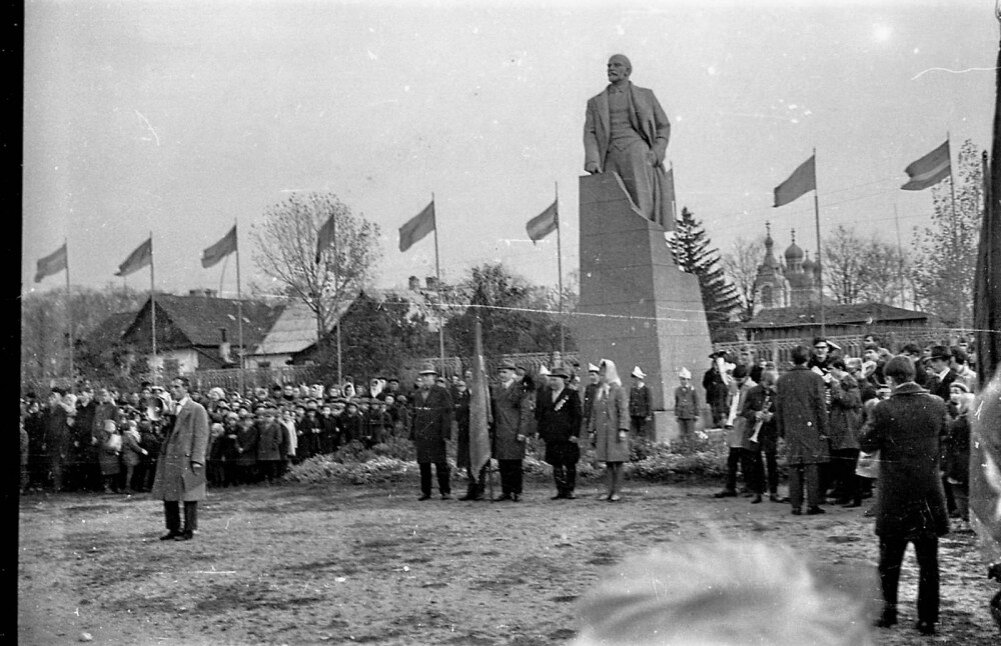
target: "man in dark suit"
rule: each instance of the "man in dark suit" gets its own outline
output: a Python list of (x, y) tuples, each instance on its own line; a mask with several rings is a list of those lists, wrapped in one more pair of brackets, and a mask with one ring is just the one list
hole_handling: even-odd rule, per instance
[(430, 499), (432, 487), (432, 465), (434, 465), (441, 499), (446, 500), (451, 498), (449, 466), (446, 459), (446, 441), (451, 438), (451, 424), (453, 416), (453, 404), (447, 389), (435, 384), (437, 372), (430, 363), (419, 372), (420, 387), (412, 397), (413, 410), (410, 436), (415, 445), (417, 461), (420, 471), (421, 501)]
[(950, 399), (950, 386), (957, 377), (957, 372), (951, 368), (952, 354), (948, 347), (941, 345), (931, 347), (931, 355), (929, 359), (929, 364), (933, 373), (926, 383), (926, 387), (929, 392), (940, 397), (947, 403)]
[(670, 134), (670, 124), (664, 111), (651, 90), (634, 86), (629, 80), (632, 69), (629, 58), (617, 53), (609, 59), (607, 66), (608, 87), (588, 101), (584, 128), (585, 170), (592, 174), (614, 172), (620, 177), (634, 204), (644, 216), (667, 229), (673, 229), (673, 217), (668, 199), (665, 195), (666, 179), (663, 164)]
[(802, 511), (804, 480), (806, 485), (807, 515), (826, 513), (820, 506), (819, 465), (829, 461), (829, 444), (827, 436), (826, 385), (825, 380), (807, 367), (811, 354), (810, 349), (801, 345), (792, 349), (793, 368), (778, 380), (774, 411), (777, 431), (780, 437), (785, 438), (788, 455), (790, 500), (793, 514), (800, 515)]
[(939, 612), (938, 537), (948, 533), (948, 519), (940, 473), (940, 441), (948, 424), (946, 403), (914, 383), (914, 364), (908, 357), (898, 356), (887, 361), (884, 374), (893, 388), (890, 398), (877, 403), (870, 413), (860, 440), (861, 449), (867, 452), (880, 451), (880, 468), (875, 532), (880, 540), (879, 571), (884, 601), (884, 609), (877, 625), (888, 628), (897, 622), (897, 595), (901, 564), (908, 542), (913, 543), (919, 567), (918, 602), (918, 630), (924, 634), (934, 634)]
[(65, 402), (66, 390), (59, 387), (53, 387), (49, 395), (48, 406), (43, 412), (44, 443), (44, 449), (47, 453), (48, 471), (54, 492), (59, 492), (63, 490), (63, 469), (66, 462), (71, 444), (71, 418), (68, 412), (68, 406)]
[[(167, 534), (161, 536), (161, 540), (191, 540), (197, 527), (197, 502), (206, 496), (206, 452), (209, 436), (208, 414), (203, 406), (189, 397), (190, 382), (186, 377), (177, 377), (171, 381), (170, 392), (175, 403), (173, 426), (166, 430), (166, 435), (157, 464), (156, 476), (150, 497), (164, 500)], [(182, 529), (179, 507), (180, 501), (184, 501), (184, 524)]]
[(538, 396), (535, 413), (539, 435), (545, 442), (545, 461), (552, 465), (557, 492), (553, 499), (575, 499), (574, 493), (576, 474), (576, 465), (580, 455), (578, 441), (581, 425), (581, 407), (578, 393), (567, 386), (570, 377), (568, 372), (562, 367), (554, 370), (548, 377), (549, 387)]
[(599, 381), (599, 367), (593, 364), (589, 364), (587, 376), (588, 382), (585, 387), (583, 392), (582, 411), (583, 418), (582, 421), (582, 428), (586, 428), (590, 419), (595, 395), (600, 386)]

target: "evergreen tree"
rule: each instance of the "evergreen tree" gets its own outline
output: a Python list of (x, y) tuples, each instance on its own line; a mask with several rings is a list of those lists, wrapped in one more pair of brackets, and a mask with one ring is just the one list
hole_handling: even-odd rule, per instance
[(676, 222), (675, 235), (667, 242), (678, 266), (687, 273), (695, 275), (698, 279), (711, 338), (713, 342), (737, 340), (730, 322), (730, 315), (741, 306), (740, 296), (735, 286), (728, 281), (721, 266), (719, 250), (710, 247), (711, 242), (702, 225), (687, 208), (682, 208), (681, 217)]

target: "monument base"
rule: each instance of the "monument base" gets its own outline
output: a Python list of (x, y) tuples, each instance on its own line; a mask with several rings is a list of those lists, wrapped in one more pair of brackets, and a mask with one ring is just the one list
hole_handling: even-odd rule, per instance
[(581, 366), (607, 359), (616, 363), (625, 388), (630, 388), (629, 375), (635, 365), (647, 374), (645, 381), (650, 391), (656, 429), (665, 426), (656, 422), (657, 417), (666, 418), (668, 427), (673, 424), (673, 390), (679, 385), (678, 372), (684, 366), (697, 378), (709, 365), (711, 344), (697, 277), (679, 270), (666, 243), (664, 228), (646, 218), (635, 208), (619, 177), (613, 173), (584, 176), (580, 178), (580, 297), (575, 324)]

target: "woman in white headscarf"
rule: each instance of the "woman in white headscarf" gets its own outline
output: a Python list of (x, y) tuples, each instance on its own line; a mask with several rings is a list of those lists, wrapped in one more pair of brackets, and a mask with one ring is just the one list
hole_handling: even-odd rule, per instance
[(623, 463), (629, 459), (630, 451), (628, 436), (630, 423), (629, 412), (628, 392), (622, 387), (615, 364), (609, 360), (601, 360), (599, 367), (599, 376), (600, 384), (595, 394), (588, 426), (589, 438), (596, 451), (596, 458), (606, 464), (607, 482), (608, 490), (606, 499), (613, 502), (620, 500), (619, 492), (621, 481)]

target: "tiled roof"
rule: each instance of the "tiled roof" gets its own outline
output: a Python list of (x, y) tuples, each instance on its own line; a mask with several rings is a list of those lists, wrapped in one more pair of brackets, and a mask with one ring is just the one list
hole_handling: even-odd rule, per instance
[[(220, 328), (226, 328), (229, 342), (235, 346), (238, 342), (239, 327), (238, 322), (239, 300), (201, 296), (181, 296), (156, 294), (157, 310), (166, 314), (174, 326), (195, 346), (218, 346), (221, 340)], [(259, 301), (244, 299), (242, 306), (244, 347), (253, 347), (260, 342), (282, 312), (284, 305), (272, 305)], [(142, 310), (148, 309), (148, 300)]]
[[(888, 321), (915, 320), (926, 320), (931, 316), (926, 313), (914, 311), (877, 303), (863, 303), (859, 304), (830, 306), (825, 309), (825, 325), (856, 324), (870, 324)], [(803, 307), (775, 308), (762, 310), (751, 320), (741, 325), (746, 329), (800, 327), (814, 324), (819, 325), (820, 313), (816, 306)]]
[[(271, 327), (257, 346), (253, 348), (251, 355), (281, 355), (297, 353), (316, 343), (317, 334), (316, 317), (313, 311), (304, 303), (298, 301), (286, 305)], [(339, 319), (352, 303), (353, 299), (341, 304), (334, 321)]]
[(120, 341), (137, 316), (138, 312), (132, 311), (130, 312), (121, 312), (112, 314), (98, 324), (85, 338), (85, 342), (92, 348), (107, 348)]

